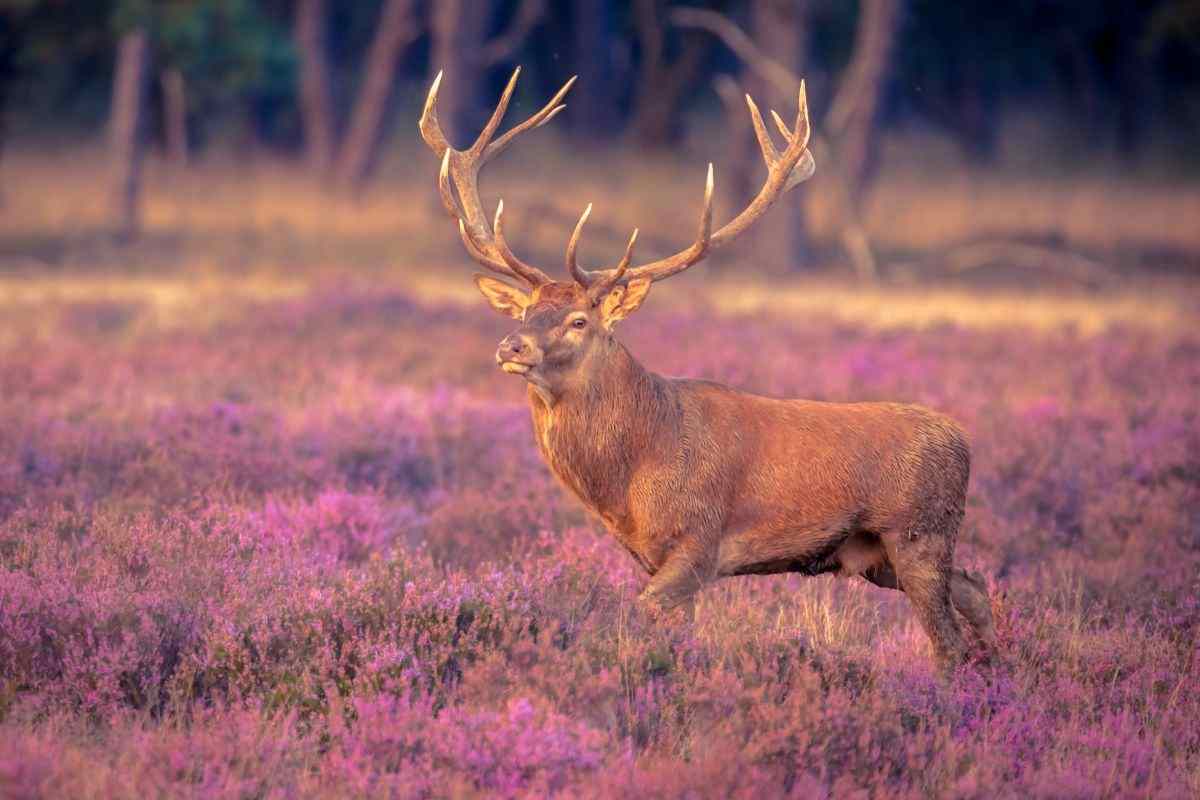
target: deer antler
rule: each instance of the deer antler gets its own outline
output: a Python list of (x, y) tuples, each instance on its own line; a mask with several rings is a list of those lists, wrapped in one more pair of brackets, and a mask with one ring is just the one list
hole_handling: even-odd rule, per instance
[(569, 79), (541, 110), (492, 142), (510, 102), (521, 69), (517, 67), (502, 94), (497, 106), (475, 142), (466, 150), (455, 150), (448, 142), (439, 123), (436, 106), (442, 73), (438, 74), (430, 89), (419, 122), (419, 129), (425, 142), (442, 161), (437, 181), (442, 202), (449, 215), (458, 221), (461, 238), (468, 253), (481, 265), (498, 273), (523, 281), (532, 287), (551, 282), (551, 278), (539, 269), (520, 260), (512, 253), (503, 236), (503, 200), (498, 205), (493, 224), (490, 228), (479, 196), (478, 179), (480, 168), (507, 148), (518, 135), (545, 124), (565, 108), (561, 101), (577, 78)]
[[(772, 110), (771, 116), (787, 144), (782, 152), (778, 151), (751, 96), (745, 95), (753, 125), (768, 173), (761, 191), (740, 214), (714, 233), (712, 227), (713, 166), (709, 163), (697, 237), (689, 247), (669, 257), (630, 268), (637, 232), (636, 228), (620, 262), (613, 268), (588, 271), (578, 265), (576, 255), (582, 230), (591, 212), (591, 205), (584, 211), (567, 245), (566, 264), (570, 275), (597, 300), (619, 283), (637, 279), (656, 281), (675, 275), (703, 259), (709, 252), (731, 242), (758, 219), (787, 191), (812, 176), (816, 166), (807, 148), (810, 132), (805, 86), (801, 80), (796, 121), (791, 128)], [(473, 259), (489, 269), (524, 282), (533, 287), (553, 281), (547, 274), (517, 258), (509, 247), (503, 233), (503, 200), (499, 202), (491, 228), (488, 224), (478, 192), (478, 175), (481, 167), (505, 149), (519, 134), (545, 124), (566, 107), (560, 102), (577, 78), (571, 77), (541, 110), (497, 139), (492, 141), (511, 99), (520, 71), (516, 69), (502, 94), (499, 103), (473, 145), (462, 152), (450, 146), (438, 122), (436, 105), (441, 73), (433, 81), (418, 125), (423, 139), (441, 160), (438, 178), (439, 193), (447, 213), (457, 221), (464, 246)]]
[(815, 164), (807, 148), (810, 132), (805, 86), (802, 80), (798, 94), (798, 110), (795, 123), (791, 128), (772, 110), (772, 118), (787, 144), (782, 152), (778, 151), (752, 98), (745, 95), (755, 132), (768, 172), (766, 180), (758, 194), (742, 212), (714, 233), (711, 229), (712, 218), (713, 166), (709, 164), (697, 237), (689, 247), (668, 257), (628, 269), (628, 260), (632, 246), (632, 241), (621, 264), (617, 268), (588, 271), (581, 268), (575, 263), (574, 255), (581, 229), (590, 211), (590, 206), (581, 218), (568, 248), (568, 266), (575, 279), (595, 293), (598, 284), (610, 288), (618, 283), (641, 279), (659, 281), (683, 271), (704, 258), (708, 253), (729, 243), (754, 223), (785, 193), (813, 175)]
[[(589, 203), (576, 225), (568, 244), (566, 252), (566, 264), (569, 274), (581, 285), (589, 289), (589, 293), (593, 300), (598, 301), (624, 277), (632, 259), (632, 254), (638, 235), (638, 229), (634, 229), (623, 256), (617, 267), (606, 274), (598, 276), (588, 273), (578, 265), (576, 257), (578, 245), (582, 230), (590, 215), (592, 207)], [(711, 191), (711, 164), (709, 183)]]

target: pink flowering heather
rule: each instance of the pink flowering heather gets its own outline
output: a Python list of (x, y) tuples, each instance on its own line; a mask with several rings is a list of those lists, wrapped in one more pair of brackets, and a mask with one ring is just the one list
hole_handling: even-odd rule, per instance
[(858, 582), (788, 576), (729, 579), (702, 592), (697, 621), (649, 623), (631, 610), (642, 579), (625, 553), (592, 524), (537, 460), (521, 383), (494, 370), (491, 353), (505, 323), (477, 308), (420, 307), (394, 295), (329, 289), (205, 328), (169, 328), (114, 325), (99, 331), (64, 319), (45, 334), (0, 352), (0, 796), (7, 797), (894, 797), (1197, 797), (1200, 784), (1200, 340), (1194, 332), (975, 330), (870, 331), (827, 320), (644, 310), (621, 334), (647, 366), (663, 372), (708, 377), (766, 393), (834, 400), (887, 399), (925, 403), (956, 416), (973, 437), (974, 470), (959, 559), (989, 576), (1004, 660), (997, 668), (939, 679), (904, 597)]

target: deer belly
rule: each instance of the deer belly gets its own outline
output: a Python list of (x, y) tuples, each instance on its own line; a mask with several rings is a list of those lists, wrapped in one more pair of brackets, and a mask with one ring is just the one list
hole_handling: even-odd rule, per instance
[(848, 544), (855, 538), (853, 531), (837, 526), (830, 528), (798, 529), (784, 531), (767, 529), (758, 529), (732, 534), (721, 541), (718, 552), (718, 573), (725, 576), (760, 574), (794, 573), (816, 575), (844, 570)]
[(729, 564), (723, 565), (719, 574), (728, 576), (745, 575), (762, 575), (786, 573), (796, 573), (813, 576), (838, 571), (841, 565), (836, 556), (840, 543), (835, 542), (826, 544), (816, 551), (790, 556), (776, 558), (768, 556), (759, 560), (753, 554)]

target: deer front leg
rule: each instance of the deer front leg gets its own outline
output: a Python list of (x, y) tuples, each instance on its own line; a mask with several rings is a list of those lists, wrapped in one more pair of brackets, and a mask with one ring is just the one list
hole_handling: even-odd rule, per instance
[(676, 608), (683, 607), (686, 615), (690, 620), (695, 618), (694, 594), (715, 576), (715, 559), (709, 554), (690, 547), (680, 546), (669, 554), (667, 558), (638, 597), (638, 606), (651, 616), (656, 618)]

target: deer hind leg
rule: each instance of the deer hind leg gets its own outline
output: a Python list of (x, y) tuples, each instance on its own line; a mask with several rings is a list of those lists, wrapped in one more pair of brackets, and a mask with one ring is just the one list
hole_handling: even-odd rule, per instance
[[(938, 662), (943, 670), (952, 669), (964, 660), (967, 651), (959, 624), (955, 616), (952, 597), (953, 551), (958, 519), (961, 515), (925, 512), (913, 524), (897, 528), (885, 533), (883, 540), (896, 582), (908, 597), (924, 630), (930, 639)], [(887, 575), (875, 575), (882, 580)]]
[[(933, 570), (911, 567), (907, 571), (908, 580), (902, 584), (895, 568), (889, 563), (884, 563), (862, 572), (861, 577), (878, 586), (906, 592), (926, 633), (933, 644), (936, 657), (943, 668), (951, 668), (964, 659), (965, 651), (961, 633), (952, 609), (960, 609), (955, 601), (954, 580), (946, 581)], [(971, 618), (966, 619), (974, 624)]]
[[(991, 605), (983, 578), (979, 574), (955, 567), (950, 578), (950, 596), (953, 607), (965, 620), (982, 647), (987, 657), (993, 656), (996, 651), (995, 633)], [(879, 587), (903, 591), (896, 573), (890, 563), (885, 562), (863, 571), (861, 577)]]
[(975, 636), (984, 650), (986, 656), (991, 657), (996, 651), (995, 632), (991, 604), (986, 588), (986, 584), (980, 575), (961, 568), (954, 568), (951, 579), (951, 597), (954, 607), (966, 620)]
[(898, 576), (922, 626), (932, 643), (937, 660), (943, 669), (952, 669), (964, 660), (966, 651), (961, 631), (954, 614), (948, 577), (944, 572), (929, 564), (909, 564), (899, 569)]

